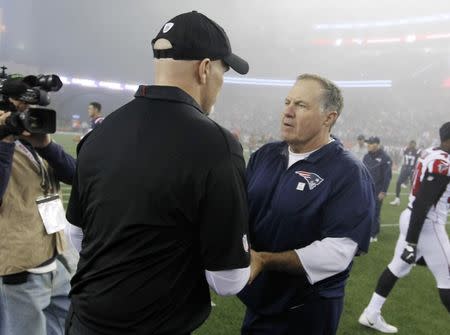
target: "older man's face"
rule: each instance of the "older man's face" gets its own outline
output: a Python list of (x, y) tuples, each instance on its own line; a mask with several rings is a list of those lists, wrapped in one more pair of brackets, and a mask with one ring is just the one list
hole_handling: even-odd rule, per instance
[(283, 140), (292, 145), (308, 143), (312, 139), (320, 134), (323, 129), (326, 118), (326, 114), (322, 112), (321, 104), (322, 88), (320, 84), (314, 80), (305, 79), (299, 81), (294, 85), (285, 99), (285, 108), (282, 115), (281, 130), (281, 136)]

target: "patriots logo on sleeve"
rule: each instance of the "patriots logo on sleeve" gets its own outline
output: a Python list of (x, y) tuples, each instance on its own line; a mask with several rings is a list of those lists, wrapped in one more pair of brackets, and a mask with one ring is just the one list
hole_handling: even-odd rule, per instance
[(310, 190), (312, 190), (322, 183), (324, 179), (318, 175), (314, 173), (303, 171), (296, 171), (295, 173), (299, 175), (304, 178), (307, 182)]

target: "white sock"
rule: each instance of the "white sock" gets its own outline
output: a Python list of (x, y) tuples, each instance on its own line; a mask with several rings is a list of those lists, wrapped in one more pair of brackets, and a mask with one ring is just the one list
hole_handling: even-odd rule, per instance
[(381, 313), (381, 310), (386, 300), (386, 298), (381, 296), (376, 293), (373, 293), (372, 297), (368, 306), (367, 307), (367, 312), (371, 314), (376, 314)]

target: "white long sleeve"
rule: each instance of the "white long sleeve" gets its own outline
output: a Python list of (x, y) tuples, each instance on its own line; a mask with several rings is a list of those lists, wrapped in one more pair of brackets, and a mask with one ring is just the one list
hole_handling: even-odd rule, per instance
[(66, 237), (68, 241), (78, 252), (79, 253), (81, 249), (81, 243), (83, 238), (83, 234), (82, 229), (69, 223), (67, 223), (65, 228), (64, 231)]
[(308, 281), (313, 284), (322, 280), (330, 277), (343, 271), (348, 267), (356, 252), (358, 247), (357, 243), (349, 238), (326, 238), (320, 241), (316, 241), (306, 247), (295, 250), (302, 264), (307, 276)]
[(249, 267), (230, 270), (218, 271), (211, 271), (205, 270), (205, 275), (208, 283), (211, 288), (219, 295), (224, 296), (234, 295), (240, 292), (245, 286), (248, 282), (250, 275), (250, 265)]

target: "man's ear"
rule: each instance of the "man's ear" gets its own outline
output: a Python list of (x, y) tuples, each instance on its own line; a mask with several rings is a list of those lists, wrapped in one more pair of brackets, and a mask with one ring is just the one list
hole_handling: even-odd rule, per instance
[(200, 63), (198, 67), (198, 77), (200, 84), (204, 85), (205, 84), (206, 84), (207, 79), (211, 71), (212, 62), (211, 61), (209, 58), (204, 58)]
[(338, 115), (337, 111), (331, 111), (326, 114), (326, 118), (324, 122), (324, 125), (330, 128), (331, 127), (334, 125), (338, 117)]

